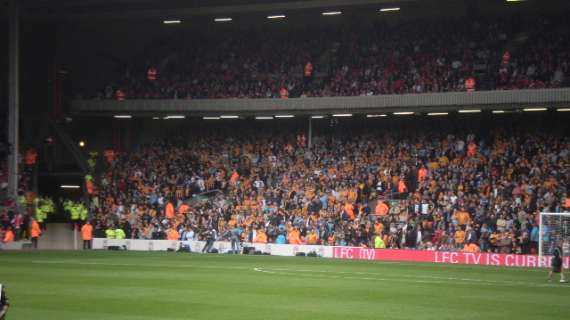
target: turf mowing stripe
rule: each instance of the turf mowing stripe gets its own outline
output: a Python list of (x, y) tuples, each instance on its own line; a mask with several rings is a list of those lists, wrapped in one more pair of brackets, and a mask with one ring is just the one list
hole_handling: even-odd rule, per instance
[(242, 266), (207, 266), (203, 265), (183, 264), (142, 264), (120, 263), (93, 262), (80, 262), (76, 261), (56, 260), (35, 260), (30, 263), (37, 264), (43, 264), (66, 265), (86, 265), (118, 267), (138, 267), (161, 268), (187, 268), (210, 269), (218, 269), (241, 270), (250, 270), (252, 267)]
[[(400, 282), (428, 283), (437, 284), (461, 281), (469, 284), (490, 285), (494, 284), (499, 285), (515, 286), (534, 287), (563, 287), (570, 288), (567, 286), (561, 286), (553, 284), (535, 284), (523, 282), (488, 280), (465, 278), (450, 277), (426, 276), (419, 277), (406, 275), (398, 275), (398, 277), (403, 278), (418, 279), (408, 281), (408, 280), (388, 278), (349, 277), (330, 277), (328, 278), (359, 280), (393, 281)], [(162, 268), (160, 267), (177, 268), (219, 269), (236, 270), (251, 270), (251, 267), (231, 266), (210, 266), (186, 264), (182, 265), (150, 264), (109, 263), (99, 262), (81, 262), (69, 260), (35, 260), (31, 263), (38, 264), (54, 264), (77, 265), (83, 265), (116, 266)], [(378, 273), (362, 272), (353, 272), (320, 270), (296, 269), (287, 269), (265, 268), (255, 267), (254, 271), (266, 273), (289, 275), (300, 275), (300, 273), (344, 274), (349, 275), (379, 275)], [(435, 280), (443, 280), (441, 281), (433, 281)]]
[(40, 313), (43, 320), (199, 320), (203, 319), (266, 320), (343, 320), (348, 319), (371, 320), (385, 319), (398, 320), (444, 320), (565, 319), (568, 314), (569, 286), (556, 283), (545, 286), (548, 269), (536, 270), (487, 266), (470, 266), (446, 264), (406, 263), (289, 257), (274, 257), (184, 254), (141, 252), (78, 252), (50, 252), (0, 253), (0, 279), (7, 285), (12, 304), (10, 320), (28, 320)]
[[(54, 264), (77, 265), (95, 265), (116, 267), (136, 267), (159, 268), (167, 267), (170, 268), (188, 268), (211, 269), (223, 269), (246, 270), (251, 270), (251, 267), (243, 266), (210, 266), (187, 264), (142, 264), (120, 263), (97, 262), (91, 261), (63, 260), (32, 260), (32, 264)], [(377, 275), (377, 273), (361, 272), (349, 271), (351, 272), (319, 270), (306, 270), (275, 269), (273, 268), (269, 270), (280, 271), (309, 272), (318, 273), (356, 274), (357, 275)], [(441, 280), (466, 281), (473, 282), (500, 283), (508, 283), (504, 281), (485, 280), (466, 278), (450, 278), (434, 276), (425, 276), (421, 278), (427, 278)], [(481, 270), (482, 266), (460, 266), (465, 269), (474, 270)], [(378, 262), (379, 265), (398, 265), (401, 263), (395, 262)], [(544, 272), (544, 270), (522, 269), (525, 271), (540, 271)], [(527, 284), (523, 282), (510, 282), (512, 283)], [(410, 263), (403, 263), (401, 264), (414, 265)], [(411, 276), (404, 276), (407, 277), (418, 278)], [(454, 265), (444, 265), (447, 266), (456, 266)], [(436, 267), (440, 265), (432, 265)]]
[[(509, 281), (487, 280), (465, 278), (449, 277), (421, 276), (423, 277), (404, 275), (397, 276), (401, 278), (420, 279), (418, 280), (407, 280), (391, 278), (350, 277), (337, 276), (323, 277), (319, 275), (318, 278), (348, 279), (353, 280), (364, 280), (387, 281), (403, 282), (424, 283), (440, 284), (445, 283), (459, 283), (456, 281), (465, 282), (464, 284), (474, 285), (500, 285), (513, 286), (536, 287), (545, 287), (570, 288), (570, 286), (563, 286), (552, 284), (538, 284), (516, 281)], [(257, 267), (252, 269), (257, 272), (286, 275), (306, 276), (302, 273), (339, 274), (373, 275), (381, 275), (377, 273), (351, 272), (332, 271), (320, 270), (279, 269), (273, 268), (265, 268)], [(423, 280), (425, 279), (435, 279), (433, 280)], [(435, 280), (442, 280), (440, 281), (433, 281)]]
[[(364, 265), (370, 264), (385, 265), (391, 265), (417, 267), (435, 267), (456, 268), (462, 270), (472, 270), (479, 271), (485, 268), (496, 270), (507, 270), (517, 272), (536, 272), (543, 273), (549, 269), (547, 268), (537, 268), (515, 267), (511, 267), (487, 265), (469, 265), (446, 263), (407, 262), (373, 260), (375, 261), (365, 260), (350, 260), (351, 261), (357, 263), (361, 263)], [(193, 253), (188, 255), (189, 256), (217, 259), (231, 257), (238, 257), (253, 259), (264, 258), (268, 259), (275, 258), (280, 258), (291, 259), (291, 257), (270, 256), (258, 255), (217, 255)], [(64, 263), (63, 261), (67, 263), (76, 263), (76, 260), (35, 260), (31, 263)], [(333, 258), (329, 259), (327, 258), (328, 261), (335, 262), (348, 262), (349, 260), (340, 259)], [(15, 260), (10, 260), (0, 259), (0, 262), (12, 262)], [(308, 258), (297, 257), (293, 257), (293, 259), (304, 260)], [(126, 257), (138, 257), (135, 255), (130, 255)], [(127, 252), (130, 253), (142, 253), (140, 252)], [(81, 253), (81, 251), (76, 251), (76, 253)], [(312, 260), (315, 258), (309, 258)]]

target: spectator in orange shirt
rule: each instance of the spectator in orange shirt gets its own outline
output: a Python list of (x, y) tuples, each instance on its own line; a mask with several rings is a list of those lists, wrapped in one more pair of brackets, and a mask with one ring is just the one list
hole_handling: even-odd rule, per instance
[(15, 239), (15, 235), (11, 227), (12, 226), (8, 226), (7, 230), (5, 231), (4, 236), (2, 241), (5, 243), (9, 243), (14, 241)]
[(299, 245), (303, 244), (301, 237), (300, 231), (295, 227), (289, 234), (289, 244), (292, 244)]
[(331, 233), (328, 238), (327, 241), (327, 242), (329, 246), (334, 246), (336, 243), (336, 236), (333, 234), (335, 233)]
[(463, 208), (460, 209), (462, 210), (457, 210), (455, 214), (455, 218), (460, 226), (463, 226), (468, 224), (472, 221), (471, 220), (469, 213)]
[(456, 230), (454, 238), (455, 240), (455, 245), (457, 249), (459, 249), (463, 248), (463, 246), (465, 239), (465, 231), (461, 228), (457, 230)]
[(375, 214), (378, 216), (382, 217), (388, 215), (389, 211), (389, 207), (388, 206), (384, 201), (380, 200), (378, 200), (375, 210)]
[(465, 245), (463, 249), (464, 252), (473, 253), (480, 253), (480, 249), (478, 245), (475, 243), (474, 243), (465, 244)]
[(167, 219), (173, 219), (175, 215), (175, 211), (174, 206), (171, 202), (168, 202), (165, 208), (165, 215)]
[(428, 173), (428, 171), (426, 167), (422, 165), (418, 172), (418, 182), (421, 182), (427, 179)]
[(379, 222), (376, 222), (374, 225), (374, 233), (377, 234), (382, 234), (385, 228), (383, 223)]
[(398, 192), (402, 195), (408, 192), (408, 190), (405, 181), (401, 178), (398, 183)]
[(356, 216), (354, 211), (354, 207), (352, 203), (348, 202), (346, 202), (344, 208), (344, 209), (350, 220), (355, 220)]
[(259, 229), (257, 232), (256, 237), (254, 240), (255, 243), (267, 243), (268, 241), (267, 235), (265, 231), (263, 229)]
[(179, 232), (173, 227), (171, 227), (167, 232), (167, 240), (175, 240), (175, 241), (179, 240), (180, 236)]
[(318, 243), (318, 235), (316, 231), (314, 230), (313, 230), (308, 234), (307, 239), (307, 244), (310, 245), (317, 245)]

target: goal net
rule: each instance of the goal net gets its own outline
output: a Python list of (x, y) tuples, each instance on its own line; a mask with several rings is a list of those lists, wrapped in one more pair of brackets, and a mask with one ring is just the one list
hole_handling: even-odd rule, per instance
[(539, 249), (538, 247), (540, 266), (543, 267), (550, 267), (550, 259), (555, 248), (559, 246), (562, 248), (564, 258), (570, 256), (569, 248), (570, 244), (570, 212), (562, 213), (555, 213), (541, 212), (539, 222)]

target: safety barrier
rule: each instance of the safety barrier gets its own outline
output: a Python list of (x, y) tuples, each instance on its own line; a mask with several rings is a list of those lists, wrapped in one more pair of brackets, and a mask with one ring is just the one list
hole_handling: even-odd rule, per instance
[[(201, 252), (206, 242), (204, 241), (184, 241), (162, 240), (141, 240), (125, 239), (121, 240), (113, 239), (95, 238), (93, 241), (93, 249), (105, 249), (111, 246), (118, 247), (126, 250), (141, 251), (157, 251), (178, 250), (181, 245), (188, 245), (192, 252)], [(243, 243), (242, 247), (253, 247), (258, 251), (272, 255), (285, 256), (294, 256), (298, 253), (307, 253), (315, 252), (318, 256), (332, 258), (332, 247), (316, 245), (299, 245), (277, 244)], [(231, 251), (231, 243), (227, 241), (216, 241), (212, 247), (222, 254)]]
[[(524, 267), (533, 268), (550, 266), (552, 257), (545, 255), (541, 262), (537, 255), (500, 254), (496, 253), (479, 253), (457, 252), (449, 252), (418, 250), (403, 250), (373, 249), (350, 247), (333, 247), (333, 258), (355, 260), (399, 261), (406, 262), (416, 262), (439, 263), (454, 264), (479, 265), (509, 267)], [(564, 261), (564, 268), (570, 267), (570, 258), (566, 257)]]
[(500, 107), (504, 109), (517, 108), (525, 106), (531, 107), (566, 106), (570, 100), (570, 87), (559, 89), (547, 89), (492, 91), (437, 93), (390, 95), (347, 97), (298, 98), (292, 99), (213, 99), (191, 100), (128, 100), (124, 101), (106, 100), (76, 100), (72, 102), (72, 111), (77, 114), (96, 114), (115, 113), (119, 112), (133, 114), (139, 113), (176, 112), (191, 115), (219, 115), (225, 112), (233, 112), (241, 114), (257, 114), (264, 112), (271, 114), (278, 112), (293, 112), (297, 114), (325, 113), (330, 112), (377, 112), (381, 111), (416, 110), (423, 107), (441, 110), (450, 110), (467, 107), (490, 108)]
[[(307, 254), (313, 252), (319, 257), (354, 260), (392, 261), (407, 262), (420, 262), (425, 263), (448, 264), (478, 265), (508, 267), (521, 267), (534, 268), (550, 266), (552, 257), (546, 256), (540, 261), (538, 255), (529, 255), (485, 253), (451, 252), (420, 250), (408, 250), (374, 249), (355, 247), (338, 247), (315, 245), (263, 244), (254, 243), (242, 243), (243, 247), (254, 247), (256, 251), (272, 255), (283, 256), (294, 256), (300, 253)], [(133, 240), (129, 239), (121, 240), (96, 238), (93, 242), (93, 249), (107, 249), (110, 245), (133, 251), (157, 251), (178, 250), (182, 244), (190, 246), (192, 252), (200, 252), (205, 245), (205, 241), (142, 240)], [(216, 241), (213, 247), (221, 253), (231, 252), (231, 243), (226, 241)], [(570, 257), (565, 257), (564, 262), (564, 268), (570, 268)]]

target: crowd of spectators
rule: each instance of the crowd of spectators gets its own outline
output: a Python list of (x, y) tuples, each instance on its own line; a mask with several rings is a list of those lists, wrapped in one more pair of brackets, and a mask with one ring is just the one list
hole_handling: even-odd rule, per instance
[[(28, 210), (21, 205), (24, 198), (30, 199), (34, 197), (31, 191), (32, 168), (23, 161), (20, 161), (18, 180), (20, 199), (11, 198), (8, 194), (8, 156), (11, 151), (8, 143), (2, 133), (0, 133), (0, 227), (0, 244), (20, 240), (29, 239), (29, 226), (33, 217), (33, 211)], [(21, 155), (20, 160), (25, 159)]]
[(196, 131), (189, 128), (187, 136), (170, 137), (109, 159), (108, 168), (97, 182), (97, 191), (90, 196), (96, 236), (104, 237), (106, 228), (116, 226), (125, 231), (127, 238), (142, 239), (203, 240), (205, 233), (214, 230), (220, 239), (229, 239), (238, 234), (244, 242), (338, 245), (374, 247), (378, 235), (388, 248), (412, 248), (434, 250), (461, 250), (518, 253), (535, 252), (538, 239), (538, 212), (543, 211), (560, 212), (567, 205), (570, 182), (570, 141), (566, 126), (548, 129), (522, 124), (491, 124), (488, 129), (473, 129), (466, 123), (453, 130), (449, 122), (426, 124), (411, 121), (364, 125), (336, 129), (313, 137), (311, 148), (303, 133), (250, 128), (214, 128)]
[(190, 99), (349, 96), (363, 96), (392, 94), (465, 91), (467, 79), (473, 79), (477, 90), (502, 90), (569, 86), (568, 63), (570, 59), (570, 45), (565, 18), (538, 18), (528, 21), (517, 18), (480, 18), (474, 19), (454, 18), (438, 20), (416, 20), (394, 24), (376, 24), (372, 26), (346, 26), (308, 32), (291, 31), (286, 34), (254, 31), (234, 34), (220, 38), (181, 37), (153, 44), (142, 56), (117, 67), (118, 71), (94, 92), (85, 91), (80, 94), (86, 98), (113, 99)]

